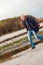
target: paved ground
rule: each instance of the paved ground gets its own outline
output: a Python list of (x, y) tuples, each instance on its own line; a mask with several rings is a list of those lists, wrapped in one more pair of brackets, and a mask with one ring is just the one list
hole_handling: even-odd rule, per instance
[(41, 43), (35, 46), (37, 47), (33, 50), (31, 48), (17, 54), (12, 56), (12, 57), (6, 59), (0, 60), (1, 61), (6, 60), (4, 62), (0, 63), (0, 65), (43, 65), (43, 43)]

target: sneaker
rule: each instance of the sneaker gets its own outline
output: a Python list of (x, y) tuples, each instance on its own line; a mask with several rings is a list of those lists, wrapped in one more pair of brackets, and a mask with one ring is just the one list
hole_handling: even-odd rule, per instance
[(35, 47), (32, 47), (32, 49), (35, 49)]
[(34, 43), (35, 45), (37, 44), (35, 43)]

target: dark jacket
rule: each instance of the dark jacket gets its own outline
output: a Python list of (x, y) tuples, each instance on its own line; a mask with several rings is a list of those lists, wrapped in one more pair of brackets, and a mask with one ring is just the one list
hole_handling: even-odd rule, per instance
[(39, 27), (38, 24), (35, 19), (30, 16), (26, 16), (26, 18), (23, 22), (24, 26), (26, 27), (27, 31), (33, 30), (37, 33), (39, 31)]

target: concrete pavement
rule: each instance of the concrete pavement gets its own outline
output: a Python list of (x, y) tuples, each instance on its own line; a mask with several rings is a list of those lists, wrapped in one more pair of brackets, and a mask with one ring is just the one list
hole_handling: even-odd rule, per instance
[[(0, 65), (43, 65), (43, 43), (39, 43), (41, 44), (36, 45), (36, 48), (32, 50), (31, 48), (17, 54), (12, 56), (13, 57), (7, 58), (7, 61), (6, 59), (2, 59), (2, 61), (5, 60), (4, 62), (0, 63)], [(1, 60), (0, 59), (0, 61), (1, 61)]]

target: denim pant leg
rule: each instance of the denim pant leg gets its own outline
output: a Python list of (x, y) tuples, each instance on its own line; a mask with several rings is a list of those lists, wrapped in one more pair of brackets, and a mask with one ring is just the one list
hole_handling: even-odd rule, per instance
[(30, 43), (30, 45), (33, 47), (31, 48), (35, 47), (35, 44), (33, 43), (31, 35), (32, 35), (32, 31), (28, 31), (28, 39)]
[(37, 36), (39, 40), (43, 40), (43, 36)]
[(35, 38), (41, 40), (43, 40), (43, 36), (41, 36), (37, 35), (36, 31), (35, 33), (34, 30), (32, 30), (32, 32)]

